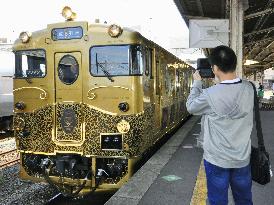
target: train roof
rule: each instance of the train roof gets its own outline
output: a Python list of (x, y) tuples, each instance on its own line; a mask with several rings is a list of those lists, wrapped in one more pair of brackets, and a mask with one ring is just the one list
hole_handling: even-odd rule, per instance
[[(108, 30), (112, 25), (96, 23), (90, 24), (85, 21), (67, 21), (63, 22), (49, 24), (47, 26), (47, 28), (33, 32), (31, 34), (31, 40), (27, 43), (22, 43), (19, 37), (15, 42), (13, 46), (13, 50), (18, 50), (31, 49), (45, 46), (51, 42), (52, 42), (52, 31), (55, 29), (64, 29), (69, 28), (82, 27), (83, 31), (83, 37), (86, 42), (92, 39), (96, 39), (99, 42), (107, 42), (107, 44), (127, 44), (131, 43), (133, 44), (144, 43), (151, 46), (156, 48), (167, 54), (178, 61), (183, 61), (177, 57), (156, 43), (148, 39), (143, 36), (137, 31), (131, 28), (125, 27), (122, 28), (122, 34), (117, 38), (111, 38), (108, 33)], [(74, 39), (70, 42), (76, 42), (80, 39)], [(99, 34), (101, 35), (91, 35), (95, 33)], [(63, 40), (59, 42), (64, 42)]]

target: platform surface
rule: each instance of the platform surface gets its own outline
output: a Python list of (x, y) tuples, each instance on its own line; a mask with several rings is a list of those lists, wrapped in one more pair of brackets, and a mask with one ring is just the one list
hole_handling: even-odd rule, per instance
[[(107, 205), (161, 205), (206, 205), (206, 183), (202, 157), (203, 151), (196, 142), (200, 132), (200, 117), (194, 115), (190, 120), (181, 127), (156, 154), (152, 156), (150, 160), (130, 179), (128, 183), (123, 186), (106, 204)], [(270, 155), (271, 163), (274, 168), (274, 111), (261, 111), (262, 125), (266, 148)], [(274, 205), (274, 177), (271, 182), (264, 186), (253, 183), (252, 191), (253, 195), (253, 201), (254, 205)], [(253, 129), (252, 136), (252, 141), (256, 146), (256, 133)], [(229, 204), (234, 204), (231, 194), (229, 196)]]

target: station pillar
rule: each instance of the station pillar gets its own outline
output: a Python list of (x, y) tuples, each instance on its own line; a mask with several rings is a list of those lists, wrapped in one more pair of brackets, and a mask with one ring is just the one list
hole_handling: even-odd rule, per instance
[(230, 0), (230, 46), (234, 51), (236, 53), (237, 59), (237, 69), (236, 71), (238, 76), (241, 78), (243, 77), (243, 28), (244, 16), (244, 12), (248, 7), (248, 1), (246, 0)]

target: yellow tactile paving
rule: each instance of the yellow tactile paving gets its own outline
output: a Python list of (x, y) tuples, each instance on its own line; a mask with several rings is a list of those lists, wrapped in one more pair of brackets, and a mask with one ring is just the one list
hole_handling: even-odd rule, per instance
[(190, 205), (206, 205), (207, 194), (206, 177), (203, 163), (203, 159), (202, 161), (199, 170), (198, 177), (197, 175), (196, 183), (194, 188), (192, 197)]

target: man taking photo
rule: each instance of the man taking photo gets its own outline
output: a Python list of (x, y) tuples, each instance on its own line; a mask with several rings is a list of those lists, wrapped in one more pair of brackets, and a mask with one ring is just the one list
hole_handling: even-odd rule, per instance
[(209, 61), (212, 67), (213, 72), (218, 79), (220, 83), (206, 89), (202, 89), (202, 80), (198, 70), (193, 74), (194, 82), (186, 104), (188, 112), (194, 115), (202, 115), (204, 120), (203, 123), (203, 135), (204, 163), (207, 181), (208, 197), (210, 205), (228, 205), (228, 189), (230, 184), (235, 204), (238, 205), (252, 205), (252, 194), (251, 190), (252, 184), (250, 164), (251, 142), (250, 138), (253, 125), (253, 111), (254, 93), (252, 85), (248, 81), (242, 80), (236, 76), (236, 71), (237, 59), (233, 50), (226, 46), (215, 47), (209, 57)]

